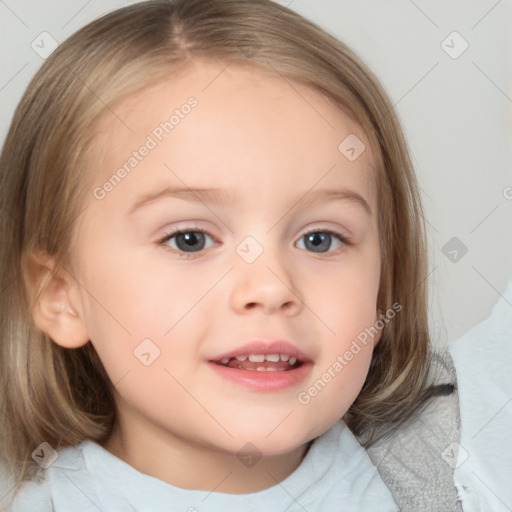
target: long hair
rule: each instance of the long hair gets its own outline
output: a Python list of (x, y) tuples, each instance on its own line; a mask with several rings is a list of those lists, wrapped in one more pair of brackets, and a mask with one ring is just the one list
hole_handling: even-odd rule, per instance
[(77, 349), (62, 349), (35, 326), (30, 310), (38, 296), (28, 289), (30, 255), (41, 254), (54, 258), (62, 269), (69, 265), (75, 222), (84, 203), (87, 177), (83, 163), (95, 134), (95, 121), (118, 101), (158, 80), (169, 79), (196, 56), (272, 68), (284, 77), (309, 85), (324, 94), (361, 125), (371, 144), (378, 195), (381, 277), (377, 306), (385, 312), (398, 302), (403, 308), (383, 329), (381, 339), (374, 351), (367, 380), (345, 418), (349, 427), (369, 445), (405, 419), (432, 394), (426, 380), (429, 366), (429, 335), (427, 315), (427, 261), (424, 223), (417, 183), (400, 124), (390, 100), (372, 72), (345, 44), (296, 13), (269, 0), (150, 0), (119, 9), (87, 25), (59, 46), (33, 78), (17, 108), (0, 157), (0, 389), (0, 451), (7, 467), (18, 483), (30, 477), (34, 464), (30, 454), (44, 440), (54, 447), (65, 447), (89, 438), (100, 443), (110, 435), (116, 419), (112, 385), (91, 343)]

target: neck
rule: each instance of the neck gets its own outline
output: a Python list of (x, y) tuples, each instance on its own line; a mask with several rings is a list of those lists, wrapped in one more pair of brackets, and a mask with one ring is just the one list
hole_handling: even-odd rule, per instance
[(258, 452), (253, 453), (243, 449), (237, 454), (223, 451), (186, 440), (175, 435), (167, 435), (155, 431), (148, 425), (130, 425), (130, 430), (126, 429), (118, 416), (118, 422), (110, 437), (103, 445), (105, 449), (140, 472), (159, 479), (179, 488), (234, 494), (243, 494), (257, 492), (278, 484), (290, 475), (301, 463), (311, 444), (302, 445), (290, 453), (268, 456), (263, 456)]

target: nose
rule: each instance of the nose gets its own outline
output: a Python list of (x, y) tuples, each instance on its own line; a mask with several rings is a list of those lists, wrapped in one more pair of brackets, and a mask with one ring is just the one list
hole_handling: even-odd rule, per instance
[(234, 283), (230, 298), (230, 302), (232, 309), (241, 314), (246, 314), (251, 311), (259, 311), (265, 314), (272, 314), (278, 312), (291, 316), (298, 314), (302, 309), (303, 301), (292, 276), (293, 272), (290, 267), (286, 268), (281, 258), (277, 255), (272, 256), (268, 250), (254, 262), (250, 263), (240, 260), (235, 266), (233, 273)]

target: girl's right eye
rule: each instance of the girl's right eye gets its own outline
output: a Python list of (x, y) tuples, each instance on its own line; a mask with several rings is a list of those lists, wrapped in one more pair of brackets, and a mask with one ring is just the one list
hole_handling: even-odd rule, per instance
[(176, 251), (186, 253), (195, 253), (209, 248), (215, 244), (215, 242), (211, 236), (206, 231), (199, 229), (195, 229), (191, 230), (179, 230), (166, 234), (164, 238), (159, 241), (160, 244), (165, 245)]

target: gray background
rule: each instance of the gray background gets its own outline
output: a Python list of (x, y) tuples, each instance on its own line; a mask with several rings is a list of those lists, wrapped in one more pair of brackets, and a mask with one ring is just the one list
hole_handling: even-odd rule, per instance
[[(454, 339), (485, 318), (498, 300), (507, 300), (501, 295), (512, 272), (512, 176), (511, 124), (512, 88), (512, 0), (446, 1), (394, 0), (383, 2), (375, 0), (279, 0), (286, 5), (316, 22), (352, 47), (378, 76), (396, 106), (404, 127), (422, 190), (429, 230), (431, 273), (431, 320), (434, 338), (439, 342)], [(14, 109), (29, 81), (44, 60), (31, 48), (42, 32), (47, 32), (60, 43), (80, 27), (104, 13), (135, 2), (106, 0), (31, 1), (25, 0), (0, 0), (0, 141), (4, 140)]]

